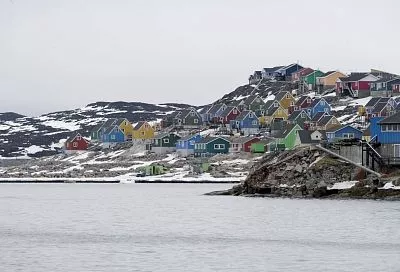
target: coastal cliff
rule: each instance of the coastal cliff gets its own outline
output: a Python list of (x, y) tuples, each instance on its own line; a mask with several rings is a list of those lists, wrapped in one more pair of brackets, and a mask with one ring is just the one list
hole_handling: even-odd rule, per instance
[(229, 190), (221, 192), (214, 192), (210, 194), (270, 197), (320, 198), (356, 198), (379, 199), (400, 199), (400, 190), (396, 190), (400, 182), (396, 176), (388, 176), (379, 178), (370, 174), (366, 177), (365, 172), (361, 169), (347, 162), (338, 159), (314, 147), (306, 147), (284, 152), (276, 154), (267, 154), (254, 165), (245, 181)]

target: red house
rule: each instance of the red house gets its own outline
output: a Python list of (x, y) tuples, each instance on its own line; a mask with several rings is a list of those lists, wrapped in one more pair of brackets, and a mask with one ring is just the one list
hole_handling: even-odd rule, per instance
[(69, 138), (67, 140), (65, 143), (65, 150), (69, 152), (85, 150), (87, 150), (89, 145), (89, 141), (82, 137), (80, 133), (77, 133), (75, 134)]
[(295, 82), (300, 81), (302, 77), (312, 73), (314, 70), (311, 68), (303, 68), (299, 70), (298, 71), (293, 73), (291, 78), (293, 82)]
[(260, 141), (260, 138), (256, 137), (234, 137), (230, 139), (229, 139), (231, 143), (230, 147), (229, 152), (251, 152), (251, 146), (252, 144)]
[(346, 77), (339, 78), (336, 83), (336, 90), (338, 96), (349, 96), (357, 98), (357, 97), (361, 98), (366, 97), (370, 95), (370, 83), (378, 80), (379, 78), (369, 73), (351, 73), (350, 76)]
[(293, 113), (293, 111), (296, 111), (309, 108), (310, 107), (312, 102), (312, 98), (308, 96), (301, 96), (296, 102), (294, 106), (290, 106), (288, 109), (289, 114)]
[(226, 125), (230, 124), (231, 119), (232, 120), (235, 120), (236, 118), (240, 113), (239, 109), (235, 106), (228, 106), (221, 114), (219, 118), (219, 123)]
[(392, 90), (393, 94), (398, 95), (400, 92), (400, 83), (397, 83), (392, 85)]

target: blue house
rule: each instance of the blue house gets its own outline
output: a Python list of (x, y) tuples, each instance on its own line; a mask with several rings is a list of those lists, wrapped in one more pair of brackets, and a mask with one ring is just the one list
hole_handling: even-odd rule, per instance
[(371, 124), (370, 125), (371, 137), (371, 141), (380, 144), (376, 147), (376, 151), (391, 164), (400, 164), (400, 111), (391, 116), (386, 118), (382, 117), (374, 117), (370, 119)]
[(292, 79), (291, 78), (292, 74), (304, 68), (304, 67), (296, 63), (294, 63), (287, 66), (283, 67), (279, 69), (274, 72), (274, 77), (278, 80), (288, 81)]
[(202, 140), (202, 136), (200, 134), (196, 134), (194, 135), (189, 135), (185, 137), (180, 138), (177, 142), (176, 145), (176, 150), (179, 156), (181, 156), (186, 157), (194, 154), (194, 152), (195, 144), (201, 141)]
[(256, 114), (252, 111), (251, 111), (246, 110), (241, 112), (239, 116), (234, 120), (231, 120), (230, 123), (232, 129), (235, 129), (241, 132), (245, 136), (257, 134), (259, 131), (260, 125), (259, 120)]
[(323, 98), (318, 98), (313, 100), (310, 106), (307, 110), (308, 113), (311, 118), (313, 119), (315, 115), (322, 112), (323, 113), (325, 113), (330, 114), (331, 110), (331, 107), (327, 101)]
[(362, 138), (363, 132), (360, 130), (353, 127), (349, 125), (345, 125), (347, 126), (344, 126), (327, 131), (326, 132), (327, 141), (330, 142), (334, 142), (339, 140), (348, 139), (356, 139), (361, 140)]
[(215, 104), (207, 111), (206, 118), (206, 122), (217, 123), (218, 123), (219, 119), (219, 118), (223, 112), (227, 107), (225, 104)]
[(126, 141), (126, 137), (124, 133), (118, 125), (112, 125), (114, 126), (110, 126), (102, 135), (102, 138), (103, 146), (107, 147), (114, 145), (118, 143), (122, 143)]

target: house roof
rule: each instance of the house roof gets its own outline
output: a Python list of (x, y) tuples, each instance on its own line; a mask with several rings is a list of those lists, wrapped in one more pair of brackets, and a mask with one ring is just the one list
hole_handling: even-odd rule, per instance
[(366, 107), (373, 107), (378, 103), (381, 98), (382, 97), (372, 97), (365, 106)]
[(286, 124), (286, 127), (282, 130), (278, 132), (275, 136), (277, 138), (282, 138), (282, 139), (287, 137), (290, 132), (297, 126), (299, 125), (296, 124)]
[(400, 112), (398, 112), (384, 119), (377, 123), (380, 124), (400, 124)]
[(326, 113), (324, 112), (319, 112), (315, 114), (315, 115), (311, 120), (311, 122), (318, 122), (322, 117), (326, 115)]
[(124, 121), (128, 121), (129, 122), (126, 118), (118, 118), (116, 124), (121, 125)]
[(373, 107), (372, 112), (375, 113), (379, 113), (389, 104), (386, 102), (380, 102), (378, 103)]
[(242, 120), (250, 113), (252, 113), (252, 111), (246, 110), (242, 111), (236, 118), (236, 120)]
[(347, 127), (351, 127), (349, 128), (359, 131), (361, 134), (362, 132), (362, 131), (350, 125), (341, 125), (340, 127), (332, 128), (326, 131), (327, 132), (332, 132), (334, 133)]
[(277, 110), (278, 108), (279, 110), (280, 106), (276, 107), (272, 107), (268, 108), (268, 109), (265, 113), (266, 116), (272, 116)]
[(89, 141), (87, 140), (83, 137), (82, 136), (80, 133), (74, 133), (76, 134), (72, 134), (66, 141), (67, 142), (72, 142), (75, 138), (79, 136), (87, 142)]
[(135, 125), (134, 130), (136, 130), (140, 129), (143, 125), (147, 123), (146, 121), (140, 121)]
[(244, 102), (245, 105), (250, 105), (255, 99), (260, 98), (258, 99), (262, 100), (260, 96), (258, 95), (251, 95), (245, 99)]
[(107, 128), (117, 123), (117, 119), (116, 118), (112, 118), (107, 120), (106, 119), (106, 123), (105, 121), (102, 127), (104, 128)]
[(336, 118), (335, 117), (331, 115), (327, 115), (323, 117), (317, 122), (318, 126), (323, 126), (327, 125), (332, 118)]
[(97, 124), (92, 130), (92, 132), (97, 132), (103, 127), (104, 123), (99, 123), (101, 124)]
[(261, 76), (262, 75), (261, 71), (255, 71), (254, 74), (258, 76)]
[(269, 100), (265, 102), (264, 107), (266, 110), (267, 110), (272, 107), (273, 107), (273, 105), (275, 101), (277, 102), (279, 101), (273, 100)]
[(338, 71), (329, 71), (325, 73), (320, 76), (319, 77), (319, 78), (323, 78), (328, 76)]
[(182, 110), (181, 115), (180, 114), (179, 118), (183, 118), (182, 119), (187, 117), (191, 112), (193, 112), (197, 115), (198, 114), (196, 110), (193, 108), (190, 108)]
[(293, 111), (289, 116), (288, 119), (289, 121), (293, 121), (297, 119), (303, 111), (308, 117), (309, 117), (305, 110), (295, 110), (297, 111)]
[[(297, 131), (297, 132), (299, 136), (300, 140), (301, 143), (306, 144), (316, 144), (320, 142), (320, 140), (313, 140), (311, 136), (312, 134), (316, 132), (317, 131), (300, 130)], [(323, 138), (326, 138), (324, 132), (318, 131), (319, 132), (321, 133)]]
[(222, 139), (228, 142), (230, 142), (227, 138), (223, 137), (214, 137), (208, 136), (204, 138), (197, 143), (201, 143), (206, 144), (211, 142), (217, 139)]
[(115, 125), (110, 126), (105, 130), (104, 134), (108, 134), (110, 133), (115, 129), (113, 128), (118, 128), (116, 129), (120, 130), (119, 126), (115, 124)]
[(327, 103), (325, 100), (326, 99), (320, 98), (315, 98), (311, 103), (310, 107), (312, 108), (318, 104), (321, 100), (323, 100)]
[(272, 73), (281, 68), (283, 68), (283, 66), (275, 66), (277, 67), (273, 67), (263, 68), (263, 70), (267, 73)]
[(165, 137), (168, 137), (172, 134), (176, 134), (174, 133), (166, 132), (164, 133), (160, 133), (154, 136), (154, 139), (161, 139)]
[(280, 91), (282, 92), (277, 92), (279, 93), (275, 94), (275, 100), (280, 101), (289, 93), (286, 91)]
[(207, 113), (214, 114), (216, 114), (224, 104), (216, 104), (212, 106)]
[(385, 83), (395, 81), (400, 79), (398, 78), (390, 78), (385, 77), (378, 79), (379, 80), (372, 82), (375, 83)]
[(199, 135), (197, 134), (190, 134), (188, 135), (187, 135), (183, 137), (180, 138), (179, 141), (187, 141)]
[(296, 101), (295, 105), (298, 106), (302, 105), (307, 99), (312, 99), (308, 96), (302, 96)]
[(229, 138), (229, 140), (231, 143), (235, 143), (244, 144), (254, 139), (259, 139), (259, 137), (253, 137), (249, 136), (251, 137), (233, 137)]
[(203, 107), (199, 112), (199, 114), (204, 114), (208, 112), (208, 110), (213, 106), (207, 105)]
[(354, 82), (359, 81), (369, 75), (371, 73), (352, 73), (347, 77), (342, 77), (339, 79), (343, 82)]
[(228, 116), (233, 109), (238, 108), (235, 106), (228, 106), (221, 114), (221, 115), (219, 116), (224, 117)]

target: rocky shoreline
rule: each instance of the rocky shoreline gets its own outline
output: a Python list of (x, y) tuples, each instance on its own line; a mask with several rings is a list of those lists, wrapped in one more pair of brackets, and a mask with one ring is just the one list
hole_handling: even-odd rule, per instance
[(345, 199), (367, 199), (400, 200), (400, 178), (395, 175), (389, 175), (379, 178), (370, 174), (366, 176), (364, 171), (357, 167), (346, 162), (335, 158), (328, 154), (313, 147), (307, 147), (290, 151), (286, 151), (278, 154), (270, 154), (266, 155), (257, 163), (252, 168), (246, 180), (240, 184), (228, 190), (208, 193), (207, 195), (228, 195), (252, 197), (278, 197), (299, 198), (308, 199), (312, 198)]

